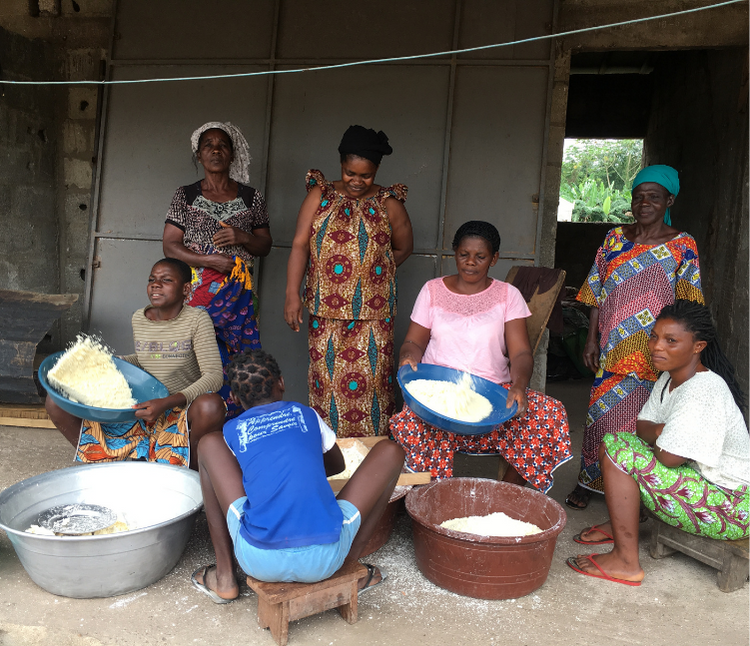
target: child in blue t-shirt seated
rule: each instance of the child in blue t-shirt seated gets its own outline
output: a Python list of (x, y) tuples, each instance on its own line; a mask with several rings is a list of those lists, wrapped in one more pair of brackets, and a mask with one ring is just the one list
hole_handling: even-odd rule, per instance
[[(285, 388), (278, 364), (271, 355), (257, 349), (236, 355), (226, 370), (233, 398), (246, 412), (226, 423), (222, 433), (204, 435), (198, 447), (198, 460), (205, 508), (217, 564), (201, 567), (192, 576), (192, 583), (216, 603), (226, 603), (238, 597), (239, 589), (234, 570), (233, 554), (246, 574), (265, 581), (319, 582), (335, 573), (345, 562), (358, 559), (384, 512), (403, 466), (404, 451), (388, 439), (377, 443), (336, 498), (325, 477), (344, 471), (345, 463), (334, 433), (313, 409), (299, 403), (282, 401)], [(383, 581), (386, 573), (368, 564), (368, 575), (360, 581), (360, 593)]]

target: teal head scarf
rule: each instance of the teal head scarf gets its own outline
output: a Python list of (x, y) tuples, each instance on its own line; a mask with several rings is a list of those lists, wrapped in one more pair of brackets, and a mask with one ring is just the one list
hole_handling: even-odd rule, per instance
[[(664, 187), (672, 196), (677, 196), (680, 189), (678, 173), (674, 168), (666, 165), (652, 165), (644, 168), (637, 174), (633, 182), (632, 187), (634, 190), (639, 184), (650, 182), (656, 183)], [(671, 226), (670, 208), (667, 208), (664, 217), (664, 222), (669, 226)]]

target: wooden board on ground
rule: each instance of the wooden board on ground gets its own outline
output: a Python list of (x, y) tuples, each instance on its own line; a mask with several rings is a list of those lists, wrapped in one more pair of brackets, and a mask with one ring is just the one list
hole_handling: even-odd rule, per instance
[[(374, 445), (383, 440), (388, 439), (386, 436), (376, 436), (372, 437), (348, 438), (340, 438), (335, 440), (341, 449), (348, 448), (356, 448), (361, 451), (360, 447), (363, 445), (369, 451)], [(431, 480), (431, 476), (429, 472), (417, 472), (415, 473), (402, 473), (397, 482), (397, 486), (402, 486), (428, 484)], [(329, 483), (336, 494), (345, 486), (349, 478), (330, 478)]]
[(0, 405), (0, 425), (35, 428), (55, 428), (48, 416), (43, 406)]

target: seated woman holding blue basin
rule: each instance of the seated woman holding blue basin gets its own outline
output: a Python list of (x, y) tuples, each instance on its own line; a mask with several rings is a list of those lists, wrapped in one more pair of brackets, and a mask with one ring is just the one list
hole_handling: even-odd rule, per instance
[(104, 423), (83, 419), (63, 410), (48, 394), (45, 405), (50, 418), (63, 435), (76, 449), (76, 462), (108, 462), (126, 460), (143, 460), (197, 468), (197, 451), (191, 451), (205, 433), (221, 430), (227, 409), (217, 392), (223, 385), (222, 364), (211, 319), (205, 311), (184, 305), (191, 288), (191, 271), (189, 266), (180, 260), (165, 258), (155, 264), (149, 274), (147, 292), (150, 305), (135, 312), (132, 321), (136, 353), (122, 358), (146, 371), (165, 385), (169, 392), (167, 397), (141, 402), (135, 405), (135, 421)]
[(551, 488), (553, 470), (571, 458), (569, 431), (566, 411), (560, 402), (527, 388), (533, 369), (533, 360), (525, 320), (531, 314), (520, 292), (510, 284), (490, 278), (487, 273), (499, 258), (500, 234), (491, 223), (471, 220), (460, 227), (453, 240), (457, 273), (428, 281), (418, 295), (411, 316), (411, 323), (399, 355), (399, 367), (409, 364), (414, 370), (420, 362), (439, 365), (471, 373), (502, 385), (508, 390), (507, 405), (517, 404), (518, 410), (514, 417), (483, 435), (460, 435), (438, 429), (422, 420), (407, 406), (390, 420), (391, 435), (406, 450), (406, 466), (415, 471), (430, 471), (434, 479), (453, 476), (453, 460), (455, 452), (478, 454), (501, 454), (509, 464), (503, 480), (523, 486), (527, 482), (545, 493)]

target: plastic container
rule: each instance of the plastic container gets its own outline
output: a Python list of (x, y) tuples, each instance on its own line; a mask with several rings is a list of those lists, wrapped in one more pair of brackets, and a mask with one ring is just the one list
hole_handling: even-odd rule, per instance
[(388, 541), (394, 529), (399, 509), (402, 506), (404, 498), (412, 488), (412, 486), (397, 486), (394, 490), (381, 518), (363, 551), (361, 557), (368, 556), (383, 547)]
[(443, 381), (458, 382), (465, 373), (461, 371), (437, 365), (420, 363), (415, 371), (409, 365), (402, 366), (397, 373), (397, 380), (402, 392), (405, 403), (416, 415), (429, 424), (443, 430), (462, 435), (473, 435), (489, 433), (496, 426), (503, 423), (512, 417), (517, 411), (517, 405), (515, 401), (510, 408), (506, 408), (507, 396), (507, 390), (498, 384), (478, 376), (472, 375), (474, 390), (489, 400), (493, 407), (492, 413), (486, 418), (478, 422), (466, 422), (443, 416), (422, 404), (411, 395), (405, 385), (414, 380), (421, 379)]
[[(567, 521), (564, 509), (555, 501), (540, 492), (512, 484), (479, 478), (454, 478), (439, 481), (411, 490), (406, 499), (406, 508), (413, 521), (413, 536), (417, 565), (426, 578), (441, 587), (461, 595), (486, 599), (503, 599), (518, 598), (533, 592), (545, 582), (549, 571), (557, 538)], [(440, 523), (450, 519), (474, 515), (485, 515), (501, 511), (512, 517), (535, 524), (543, 530), (540, 534), (521, 537), (490, 537), (458, 532), (440, 527)]]
[[(53, 387), (47, 380), (47, 374), (56, 364), (64, 352), (60, 351), (48, 356), (41, 364), (38, 371), (39, 380), (49, 395), (58, 406), (65, 411), (77, 417), (88, 420), (107, 423), (132, 421), (136, 420), (135, 411), (131, 408), (121, 409), (112, 409), (87, 406), (70, 400)], [(167, 397), (169, 393), (165, 385), (147, 372), (115, 356), (114, 360), (117, 367), (122, 373), (131, 388), (133, 396), (138, 403), (153, 399)]]

